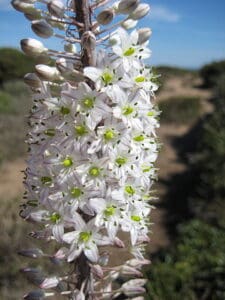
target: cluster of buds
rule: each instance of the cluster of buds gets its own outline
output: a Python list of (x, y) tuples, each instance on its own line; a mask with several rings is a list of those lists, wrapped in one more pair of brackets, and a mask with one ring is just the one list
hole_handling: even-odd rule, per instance
[(66, 5), (60, 0), (12, 0), (13, 7), (24, 14), (31, 22), (31, 28), (41, 38), (60, 37), (64, 45), (62, 52), (46, 48), (43, 43), (35, 39), (22, 39), (21, 47), (25, 54), (37, 58), (35, 73), (25, 74), (24, 82), (31, 88), (34, 103), (29, 120), (30, 129), (27, 140), (29, 148), (24, 184), (26, 189), (25, 200), (21, 214), (24, 219), (39, 225), (38, 230), (29, 234), (34, 238), (53, 243), (58, 249), (56, 253), (50, 254), (38, 249), (21, 250), (20, 254), (33, 259), (46, 258), (56, 265), (60, 262), (68, 266), (64, 268), (64, 274), (44, 275), (40, 269), (26, 268), (21, 271), (39, 288), (23, 296), (26, 300), (43, 299), (61, 294), (70, 299), (115, 299), (122, 296), (126, 299), (144, 299), (139, 295), (144, 293), (146, 280), (141, 278), (141, 267), (150, 262), (143, 257), (144, 245), (148, 243), (149, 219), (153, 197), (150, 189), (156, 177), (156, 169), (154, 163), (157, 157), (159, 146), (155, 131), (158, 126), (158, 111), (154, 104), (154, 93), (157, 89), (156, 78), (151, 68), (144, 65), (143, 60), (150, 57), (151, 53), (147, 46), (151, 31), (148, 27), (130, 31), (150, 10), (149, 5), (141, 3), (137, 0), (110, 1), (106, 0), (70, 0)]

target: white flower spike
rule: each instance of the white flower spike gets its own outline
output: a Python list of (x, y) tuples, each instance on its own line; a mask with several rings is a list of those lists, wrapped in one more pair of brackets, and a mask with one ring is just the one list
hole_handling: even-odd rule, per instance
[[(113, 299), (120, 296), (135, 299), (143, 299), (139, 294), (144, 294), (146, 279), (136, 279), (141, 276), (141, 267), (149, 263), (144, 257), (144, 246), (149, 240), (148, 234), (152, 195), (150, 189), (156, 177), (156, 169), (154, 165), (159, 149), (156, 136), (156, 130), (159, 126), (158, 117), (159, 113), (155, 105), (156, 76), (150, 67), (144, 65), (144, 60), (150, 57), (151, 52), (147, 44), (152, 32), (150, 28), (131, 29), (137, 25), (139, 19), (145, 16), (150, 10), (149, 5), (136, 0), (120, 0), (108, 5), (108, 1), (71, 0), (65, 6), (65, 1), (57, 0), (46, 1), (24, 0), (13, 0), (12, 5), (30, 20), (33, 31), (42, 38), (59, 37), (63, 40), (63, 49), (59, 51), (47, 49), (40, 41), (33, 39), (22, 39), (21, 47), (25, 54), (38, 58), (34, 73), (28, 73), (24, 78), (25, 83), (31, 88), (34, 103), (29, 120), (30, 130), (27, 140), (29, 151), (24, 182), (26, 190), (25, 196), (26, 201), (20, 214), (24, 219), (39, 225), (39, 229), (31, 232), (31, 237), (53, 243), (57, 250), (52, 254), (47, 254), (38, 248), (19, 251), (21, 255), (35, 259), (49, 259), (56, 267), (64, 263), (64, 274), (44, 275), (38, 269), (26, 268), (24, 272), (40, 288), (25, 295), (23, 299), (43, 299), (59, 295), (78, 300), (91, 299)], [(120, 250), (129, 253), (126, 260), (113, 267), (114, 255), (120, 257)], [(137, 277), (125, 282), (127, 277)], [(119, 288), (117, 282), (124, 282)], [(58, 34), (60, 29), (64, 34)]]

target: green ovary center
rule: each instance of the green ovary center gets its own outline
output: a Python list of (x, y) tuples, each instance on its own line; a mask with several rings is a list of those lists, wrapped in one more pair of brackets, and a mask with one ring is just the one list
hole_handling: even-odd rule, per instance
[(144, 82), (145, 81), (145, 77), (143, 76), (139, 76), (135, 78), (135, 82), (138, 83)]
[(55, 129), (53, 128), (51, 128), (44, 131), (45, 136), (46, 135), (51, 137), (55, 136)]
[(46, 176), (42, 176), (44, 177), (41, 177), (41, 181), (43, 185), (48, 185), (46, 186), (51, 185), (52, 181), (51, 177)]
[(62, 106), (60, 110), (60, 112), (64, 115), (66, 115), (70, 113), (70, 109), (66, 107)]
[(69, 157), (67, 157), (67, 158), (63, 160), (63, 166), (67, 168), (67, 167), (71, 167), (73, 164), (73, 162), (71, 158)]
[(107, 85), (112, 82), (113, 78), (113, 74), (112, 74), (108, 72), (104, 72), (102, 75), (102, 79), (105, 85), (106, 84)]
[(86, 98), (84, 99), (83, 99), (82, 103), (85, 108), (89, 109), (93, 108), (94, 104), (94, 99), (92, 98)]
[(79, 240), (86, 243), (87, 242), (90, 240), (92, 233), (90, 232), (80, 232), (79, 236)]
[(100, 175), (100, 169), (97, 167), (91, 167), (89, 170), (89, 175), (93, 176), (91, 177), (96, 177)]
[(75, 126), (75, 131), (78, 136), (82, 136), (86, 134), (87, 132), (87, 130), (85, 126), (83, 125), (79, 125)]
[(127, 158), (123, 157), (118, 157), (115, 161), (119, 166), (123, 165), (127, 162)]
[(136, 136), (132, 139), (137, 142), (141, 142), (144, 141), (144, 136), (142, 135), (138, 135), (140, 136)]
[(136, 215), (132, 215), (131, 217), (131, 221), (132, 220), (136, 222), (137, 222), (141, 221), (141, 217), (140, 217)]
[(151, 167), (145, 167), (141, 170), (144, 172), (149, 172), (151, 169)]
[(81, 196), (82, 192), (80, 188), (74, 187), (70, 190), (70, 192), (73, 198), (77, 198)]
[(154, 111), (149, 111), (151, 112), (148, 112), (147, 116), (151, 117), (154, 116)]
[(54, 223), (56, 224), (61, 218), (60, 214), (56, 213), (54, 213), (50, 216), (50, 220)]
[(104, 210), (104, 214), (106, 217), (110, 217), (110, 216), (114, 215), (115, 211), (115, 207), (111, 206), (109, 207), (108, 207)]
[(130, 195), (134, 195), (135, 193), (135, 189), (134, 191), (133, 187), (128, 185), (128, 186), (125, 187), (125, 191)]
[(114, 131), (109, 129), (110, 130), (106, 130), (104, 134), (104, 137), (106, 141), (112, 140), (115, 136), (115, 132)]
[(132, 114), (134, 110), (134, 108), (130, 106), (125, 106), (122, 111), (123, 115), (127, 116), (128, 115)]
[(131, 47), (129, 48), (123, 52), (123, 55), (126, 56), (130, 56), (134, 54), (135, 52), (135, 48)]

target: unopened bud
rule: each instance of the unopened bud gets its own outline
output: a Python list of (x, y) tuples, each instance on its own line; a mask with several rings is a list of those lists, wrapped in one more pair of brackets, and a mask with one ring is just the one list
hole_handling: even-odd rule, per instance
[(37, 75), (43, 80), (52, 81), (56, 80), (60, 80), (62, 79), (58, 70), (56, 69), (58, 68), (48, 66), (43, 64), (38, 64), (40, 65), (36, 65), (35, 68)]
[(12, 0), (11, 3), (12, 7), (18, 11), (25, 13), (30, 13), (36, 10), (36, 9), (32, 3), (27, 3), (23, 1), (19, 0)]
[(129, 14), (137, 8), (139, 1), (140, 0), (121, 0), (118, 6), (118, 12), (122, 14)]
[(66, 43), (64, 46), (64, 50), (67, 52), (72, 53), (76, 53), (77, 51), (76, 46), (75, 45), (70, 43)]
[(45, 297), (45, 293), (41, 290), (36, 290), (32, 291), (25, 295), (24, 296), (23, 298), (26, 300), (43, 300)]
[(135, 10), (131, 13), (129, 17), (135, 20), (141, 19), (142, 18), (148, 14), (150, 10), (150, 6), (146, 3), (143, 3), (139, 4)]
[(51, 26), (60, 30), (65, 30), (66, 26), (65, 24), (58, 21), (48, 20), (48, 22)]
[(57, 18), (62, 18), (64, 15), (65, 8), (63, 2), (59, 0), (53, 0), (48, 3), (47, 7), (51, 15), (52, 14), (54, 16), (59, 17)]
[(34, 20), (36, 21), (32, 21), (32, 23), (31, 27), (34, 32), (39, 36), (43, 38), (48, 38), (52, 36), (54, 32), (53, 31), (52, 27), (44, 20)]
[(95, 265), (90, 265), (92, 273), (97, 277), (100, 279), (101, 279), (105, 276), (104, 275), (103, 271), (100, 265), (94, 264)]
[(28, 38), (30, 39), (25, 39), (21, 40), (21, 48), (25, 54), (29, 55), (30, 56), (38, 56), (45, 53), (48, 49), (44, 47), (44, 45), (39, 41), (35, 39), (32, 39)]
[(136, 20), (130, 19), (129, 19), (125, 20), (125, 21), (121, 23), (121, 25), (124, 29), (128, 30), (135, 27), (137, 25), (138, 21)]
[(28, 3), (34, 3), (38, 1), (36, 0), (23, 0), (23, 2)]
[(104, 266), (106, 266), (108, 264), (109, 260), (109, 253), (108, 252), (104, 252), (99, 258), (98, 261), (99, 265)]
[(138, 30), (138, 43), (141, 44), (145, 43), (147, 40), (148, 42), (148, 40), (152, 33), (152, 30), (151, 29), (147, 27), (148, 28), (142, 28)]
[(42, 18), (41, 12), (40, 10), (36, 10), (28, 13), (24, 13), (24, 15), (27, 19), (31, 21), (36, 20), (38, 20)]
[(36, 285), (40, 285), (45, 279), (46, 277), (42, 272), (40, 269), (32, 268), (26, 268), (19, 270), (26, 276), (27, 280), (28, 280), (32, 283)]
[(121, 289), (126, 296), (131, 296), (143, 293), (145, 292), (145, 288), (143, 288), (143, 284), (144, 286), (147, 281), (146, 279), (145, 279), (133, 279), (126, 282), (122, 285)]
[(59, 283), (60, 282), (58, 278), (56, 277), (53, 277), (49, 278), (45, 278), (43, 282), (40, 284), (40, 288), (43, 289), (50, 289), (56, 287)]
[(41, 82), (37, 75), (34, 73), (27, 73), (24, 77), (24, 82), (29, 86), (33, 88), (39, 88), (41, 86)]
[(124, 265), (124, 267), (123, 265), (120, 271), (122, 275), (133, 276), (141, 277), (144, 275), (141, 272), (134, 268), (129, 266)]
[(120, 248), (125, 248), (125, 246), (124, 242), (117, 237), (115, 237), (114, 241), (114, 245)]
[(59, 71), (61, 72), (59, 73), (66, 74), (71, 73), (74, 69), (73, 61), (65, 59), (66, 58), (59, 58), (56, 62), (56, 66)]
[(43, 256), (44, 254), (42, 250), (37, 248), (33, 248), (35, 249), (29, 249), (18, 251), (18, 254), (23, 256), (36, 259), (37, 258), (39, 258)]
[(41, 290), (36, 290), (32, 291), (25, 295), (24, 296), (23, 298), (26, 300), (43, 300), (47, 297), (51, 297), (55, 295), (55, 293), (51, 292), (45, 292)]
[(97, 15), (97, 20), (99, 24), (104, 25), (106, 25), (113, 21), (114, 16), (114, 12), (113, 9), (106, 9), (102, 11)]

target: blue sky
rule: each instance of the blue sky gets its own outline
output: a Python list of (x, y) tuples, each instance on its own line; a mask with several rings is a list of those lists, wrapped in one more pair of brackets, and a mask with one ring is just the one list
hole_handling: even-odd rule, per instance
[[(225, 59), (225, 0), (147, 0), (151, 7), (151, 13), (141, 21), (139, 27), (144, 26), (148, 26), (152, 28), (153, 32), (150, 42), (150, 47), (153, 53), (149, 63), (153, 65), (174, 65), (182, 67), (197, 68), (206, 63), (216, 60)], [(29, 21), (26, 20), (22, 14), (12, 9), (9, 4), (9, 0), (0, 0), (0, 46), (6, 46), (19, 47), (20, 39), (28, 37), (35, 37), (30, 28)], [(44, 40), (45, 46), (55, 48), (59, 42), (60, 41)]]

